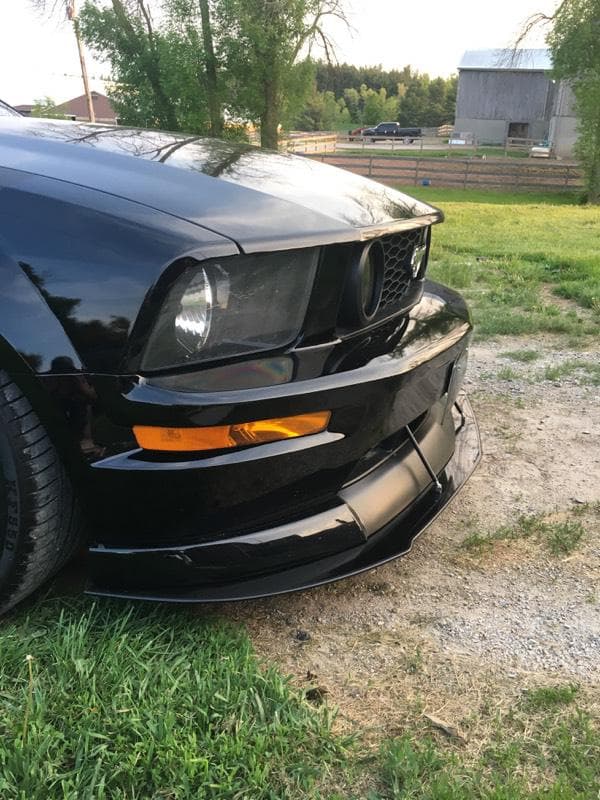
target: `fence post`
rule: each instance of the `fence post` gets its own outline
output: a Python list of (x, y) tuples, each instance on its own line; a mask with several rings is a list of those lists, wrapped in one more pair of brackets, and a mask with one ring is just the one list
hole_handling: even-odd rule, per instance
[(470, 162), (467, 159), (465, 162), (464, 179), (463, 184), (463, 188), (466, 189), (468, 181), (469, 171)]
[(508, 136), (505, 140), (504, 157), (507, 158), (508, 156)]
[(372, 166), (373, 158), (371, 155), (369, 158), (368, 177), (371, 177), (372, 175)]
[(570, 171), (570, 166), (568, 165), (566, 166), (565, 177), (565, 187), (568, 187), (569, 183)]
[(415, 173), (414, 186), (418, 185), (419, 174), (420, 160), (419, 158), (416, 159), (415, 169)]

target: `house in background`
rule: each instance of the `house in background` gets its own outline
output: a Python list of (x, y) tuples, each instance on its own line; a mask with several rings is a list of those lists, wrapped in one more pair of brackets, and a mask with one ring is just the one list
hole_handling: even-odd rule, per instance
[[(87, 102), (85, 94), (77, 97), (56, 106), (56, 112), (63, 115), (68, 119), (75, 121), (89, 121)], [(116, 113), (108, 97), (96, 91), (91, 92), (96, 119), (98, 123), (117, 125), (119, 121)], [(24, 104), (15, 107), (19, 112), (28, 117), (35, 106), (28, 104)]]
[(469, 133), (481, 144), (502, 144), (509, 137), (551, 142), (556, 155), (567, 158), (573, 156), (573, 146), (576, 140), (576, 120), (573, 95), (567, 84), (554, 81), (550, 76), (552, 63), (549, 50), (544, 49), (467, 50), (458, 68), (459, 72), (455, 127), (455, 131)]

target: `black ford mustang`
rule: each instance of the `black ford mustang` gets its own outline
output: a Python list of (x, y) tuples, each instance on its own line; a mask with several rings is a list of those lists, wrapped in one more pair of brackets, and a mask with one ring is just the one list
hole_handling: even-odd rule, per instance
[(467, 309), (459, 294), (425, 279), (432, 225), (443, 220), (438, 210), (366, 179), (303, 158), (260, 151), (252, 147), (168, 133), (1, 116), (0, 121), (0, 607), (5, 610), (53, 575), (77, 547), (86, 546), (91, 593), (180, 601), (240, 599), (299, 589), (350, 575), (400, 555), (467, 479), (480, 456), (477, 425), (461, 388), (471, 327)]

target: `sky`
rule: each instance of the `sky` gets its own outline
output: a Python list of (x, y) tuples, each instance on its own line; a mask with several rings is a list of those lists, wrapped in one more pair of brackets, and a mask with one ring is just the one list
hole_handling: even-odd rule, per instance
[[(557, 0), (508, 0), (492, 3), (487, 0), (436, 0), (405, 2), (401, 0), (349, 0), (345, 3), (352, 28), (347, 31), (342, 25), (330, 26), (338, 60), (360, 65), (382, 64), (386, 68), (400, 68), (408, 64), (432, 76), (453, 74), (464, 50), (511, 46), (525, 19), (535, 12), (549, 13), (557, 6)], [(0, 0), (0, 98), (12, 104), (31, 103), (47, 95), (58, 103), (82, 94), (78, 55), (72, 30), (58, 18), (48, 19), (33, 11), (29, 0)], [(88, 54), (88, 69), (92, 89), (103, 92), (110, 69)], [(528, 40), (527, 47), (544, 46), (541, 32)]]

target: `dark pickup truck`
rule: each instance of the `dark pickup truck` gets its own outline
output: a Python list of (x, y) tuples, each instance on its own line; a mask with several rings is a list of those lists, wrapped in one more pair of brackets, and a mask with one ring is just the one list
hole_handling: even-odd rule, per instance
[(421, 128), (415, 127), (402, 127), (398, 122), (383, 122), (372, 128), (367, 128), (362, 131), (362, 136), (370, 138), (374, 141), (381, 139), (401, 139), (406, 143), (412, 143), (417, 139), (422, 138), (422, 132)]

